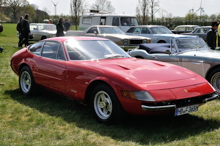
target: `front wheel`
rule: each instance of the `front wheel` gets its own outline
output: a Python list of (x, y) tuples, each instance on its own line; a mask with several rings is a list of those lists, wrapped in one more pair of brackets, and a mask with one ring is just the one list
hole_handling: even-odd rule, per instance
[(19, 74), (19, 85), (20, 89), (24, 95), (30, 95), (35, 89), (36, 88), (35, 85), (34, 79), (31, 71), (29, 67), (28, 66), (24, 66), (24, 68), (23, 66)]
[(116, 120), (120, 120), (122, 114), (122, 110), (123, 111), (121, 106), (114, 91), (108, 86), (104, 84), (96, 86), (92, 94), (92, 101), (91, 99), (92, 104), (92, 108), (96, 118), (97, 118), (97, 120), (103, 123), (109, 123), (116, 122)]
[(220, 69), (216, 68), (218, 69), (213, 70), (208, 77), (208, 80), (213, 87), (215, 88), (218, 93), (220, 93)]

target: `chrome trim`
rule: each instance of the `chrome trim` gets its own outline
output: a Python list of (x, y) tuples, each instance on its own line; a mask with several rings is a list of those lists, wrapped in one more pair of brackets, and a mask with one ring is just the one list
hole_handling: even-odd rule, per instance
[(172, 105), (160, 106), (151, 106), (141, 105), (142, 109), (148, 111), (156, 111), (165, 110), (169, 110), (176, 109), (176, 105)]
[(218, 98), (219, 96), (219, 94), (215, 93), (209, 98), (207, 98), (203, 100), (203, 103), (207, 103), (206, 102), (214, 100)]

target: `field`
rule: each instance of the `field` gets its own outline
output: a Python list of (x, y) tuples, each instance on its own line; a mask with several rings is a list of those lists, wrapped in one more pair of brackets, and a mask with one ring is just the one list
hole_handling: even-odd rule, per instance
[(98, 123), (94, 118), (89, 108), (77, 102), (70, 101), (60, 95), (54, 94), (50, 92), (43, 90), (36, 95), (28, 97), (25, 96), (19, 91), (18, 78), (13, 72), (10, 67), (10, 59), (14, 52), (18, 51), (17, 45), (18, 39), (16, 36), (16, 24), (3, 24), (4, 30), (0, 35), (0, 46), (4, 48), (3, 53), (0, 53), (0, 145), (90, 145), (122, 145), (126, 146), (139, 145), (184, 145), (188, 146), (193, 145), (220, 145), (220, 100), (216, 100), (208, 103), (199, 108), (199, 111), (185, 116), (175, 117), (141, 117), (127, 116), (125, 120), (115, 125), (107, 125)]

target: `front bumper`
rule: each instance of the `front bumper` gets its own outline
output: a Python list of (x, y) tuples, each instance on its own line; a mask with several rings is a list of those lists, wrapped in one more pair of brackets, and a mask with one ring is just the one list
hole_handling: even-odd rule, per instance
[[(169, 110), (173, 110), (177, 108), (178, 107), (182, 107), (191, 105), (196, 104), (203, 104), (205, 103), (216, 99), (220, 97), (219, 96), (217, 93), (213, 93), (211, 96), (207, 97), (206, 96), (200, 97), (191, 98), (177, 101), (178, 102), (171, 103), (173, 102), (168, 102), (171, 104), (169, 105), (161, 105), (162, 104), (164, 103), (160, 103), (160, 105), (141, 105), (142, 109), (146, 111), (158, 111)], [(197, 98), (199, 99), (194, 99), (196, 98)]]

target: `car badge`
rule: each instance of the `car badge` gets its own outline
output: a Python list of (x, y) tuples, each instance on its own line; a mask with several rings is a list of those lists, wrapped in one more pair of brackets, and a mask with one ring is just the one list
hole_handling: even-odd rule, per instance
[(187, 93), (189, 92), (185, 89), (183, 90)]

